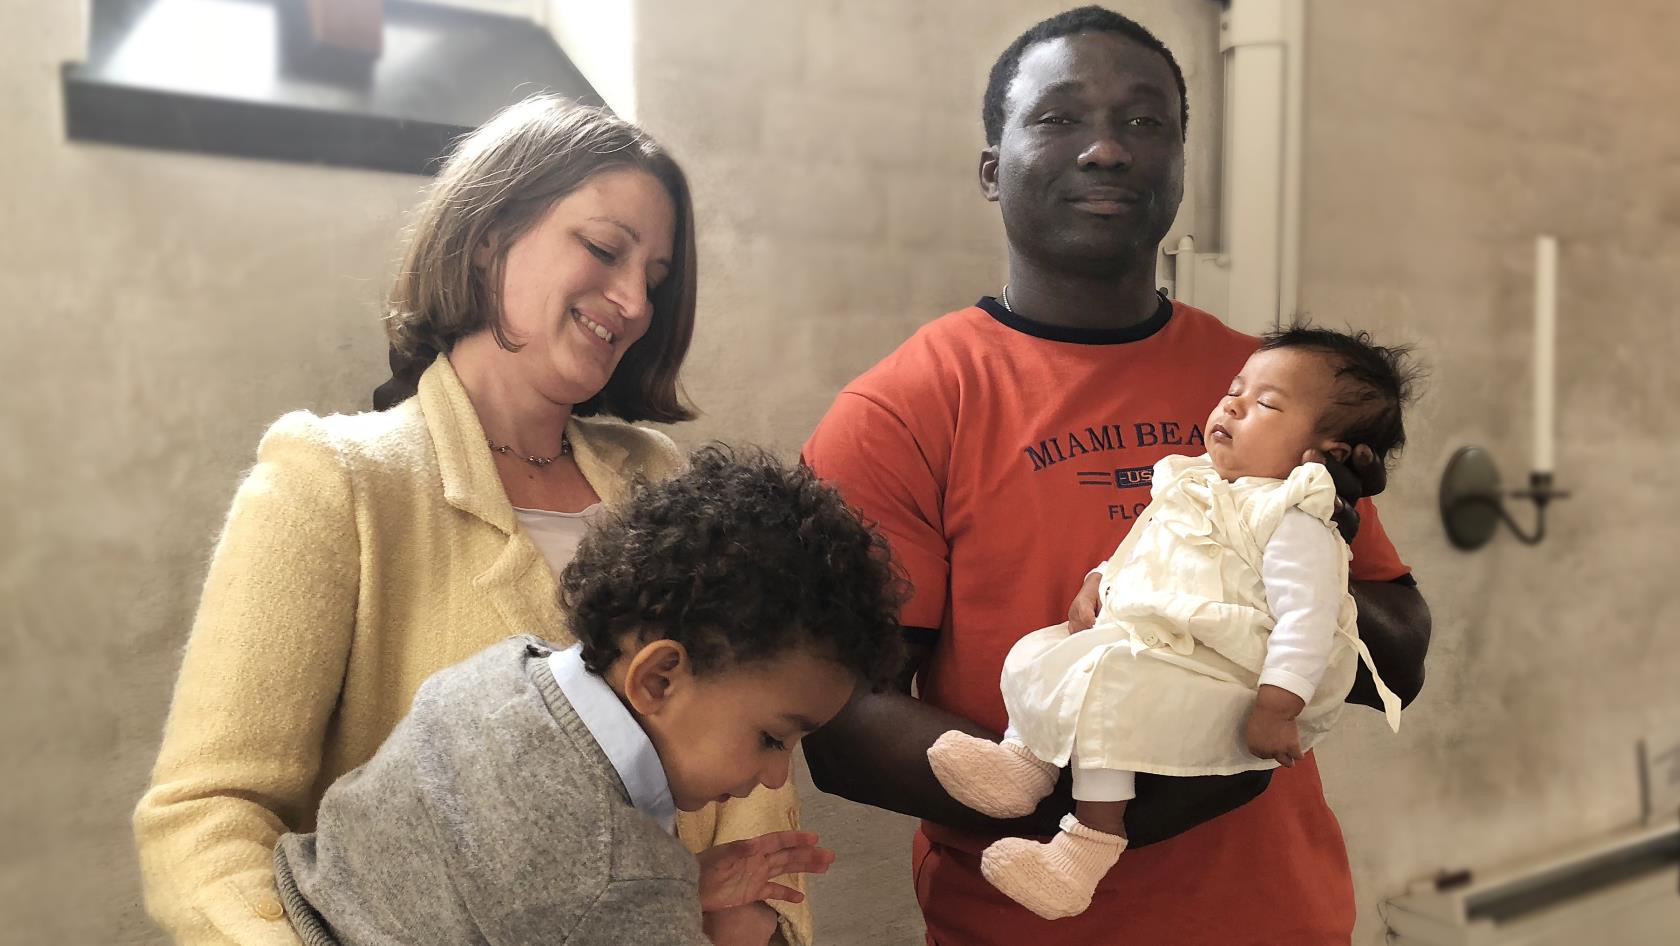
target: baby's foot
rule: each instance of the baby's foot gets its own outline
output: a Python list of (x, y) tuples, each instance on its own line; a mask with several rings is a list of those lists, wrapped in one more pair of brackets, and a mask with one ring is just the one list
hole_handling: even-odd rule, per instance
[(1030, 814), (1055, 785), (1059, 768), (1037, 758), (1022, 743), (1011, 741), (997, 743), (952, 730), (941, 735), (927, 752), (933, 772), (952, 797), (979, 812), (997, 818), (1021, 817)]
[(1089, 905), (1098, 882), (1116, 862), (1127, 843), (1126, 838), (1097, 831), (1082, 824), (1071, 814), (1061, 822), (1062, 831), (1047, 844), (1023, 838), (1010, 837), (997, 840), (983, 852), (981, 866), (986, 879), (1013, 900), (1045, 919), (1060, 919), (1082, 913)]

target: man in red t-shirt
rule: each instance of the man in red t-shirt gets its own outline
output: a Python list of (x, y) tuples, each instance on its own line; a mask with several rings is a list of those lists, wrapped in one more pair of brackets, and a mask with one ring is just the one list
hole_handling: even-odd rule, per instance
[[(1050, 834), (1070, 803), (1065, 790), (1018, 824), (991, 821), (948, 798), (929, 769), (925, 750), (947, 728), (995, 737), (1006, 721), (998, 683), (1005, 654), (1021, 635), (1063, 620), (1089, 566), (1108, 557), (1148, 501), (1151, 466), (1164, 455), (1206, 451), (1201, 424), (1257, 343), (1203, 312), (1165, 299), (1153, 288), (1155, 254), (1182, 196), (1184, 85), (1171, 53), (1141, 26), (1108, 11), (1087, 7), (1042, 22), (1010, 45), (993, 69), (983, 110), (988, 140), (979, 171), (984, 194), (1001, 205), (1010, 251), (1010, 280), (1001, 295), (937, 319), (842, 392), (805, 447), (804, 459), (885, 532), (914, 589), (902, 615), (921, 699), (898, 693), (861, 696), (833, 724), (807, 738), (805, 750), (818, 786), (846, 797), (922, 817), (912, 864), (930, 943), (958, 946), (997, 944), (1328, 944), (1349, 942), (1354, 920), (1351, 878), (1340, 829), (1326, 804), (1313, 755), (1291, 768), (1219, 778), (1140, 778), (1126, 818), (1131, 847), (1099, 887), (1092, 906), (1076, 918), (1043, 921), (990, 887), (979, 873), (979, 851), (1004, 833)], [(1386, 681), (1407, 701), (1420, 689), (1429, 612), (1367, 500), (1359, 502), (1352, 574), (1362, 633)], [(1372, 705), (1376, 693), (1363, 676), (1349, 700)], [(1381, 468), (1365, 467), (1367, 493), (1381, 489)]]

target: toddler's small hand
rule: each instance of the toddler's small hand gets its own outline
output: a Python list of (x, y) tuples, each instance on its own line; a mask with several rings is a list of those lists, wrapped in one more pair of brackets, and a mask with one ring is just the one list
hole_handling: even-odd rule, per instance
[(766, 946), (777, 927), (777, 913), (764, 902), (756, 901), (747, 904), (722, 910), (702, 913), (703, 932), (715, 946)]
[(709, 912), (771, 899), (795, 903), (803, 902), (804, 896), (799, 890), (771, 880), (785, 875), (801, 873), (825, 873), (834, 859), (834, 852), (817, 846), (818, 836), (811, 832), (782, 831), (711, 847), (697, 855), (700, 866), (699, 896), (702, 910)]
[(1099, 595), (1101, 575), (1093, 573), (1086, 578), (1078, 594), (1070, 606), (1068, 617), (1069, 633), (1075, 633), (1093, 627), (1100, 606)]

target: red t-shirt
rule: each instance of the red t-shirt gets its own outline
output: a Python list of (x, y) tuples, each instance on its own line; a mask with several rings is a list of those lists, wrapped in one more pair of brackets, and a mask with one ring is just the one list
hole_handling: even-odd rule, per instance
[[(1148, 502), (1151, 466), (1165, 455), (1205, 453), (1203, 423), (1258, 342), (1199, 310), (1167, 301), (1146, 323), (1120, 330), (1072, 330), (1028, 322), (987, 300), (936, 320), (843, 390), (804, 448), (805, 461), (886, 534), (914, 589), (901, 623), (940, 632), (921, 680), (921, 698), (1001, 732), (1007, 720), (998, 686), (1004, 657), (1016, 641), (1033, 630), (1061, 622), (1088, 569), (1109, 556)], [(1346, 944), (1354, 923), (1351, 878), (1339, 826), (1326, 804), (1312, 755), (1292, 769), (1278, 769), (1267, 791), (1250, 804), (1165, 842), (1124, 853), (1083, 915), (1049, 924), (1012, 903), (979, 876), (977, 853), (993, 840), (924, 822), (916, 850), (916, 884), (932, 942), (970, 946), (1046, 941), (1068, 944)], [(1353, 578), (1390, 581), (1408, 574), (1367, 501), (1353, 552)]]

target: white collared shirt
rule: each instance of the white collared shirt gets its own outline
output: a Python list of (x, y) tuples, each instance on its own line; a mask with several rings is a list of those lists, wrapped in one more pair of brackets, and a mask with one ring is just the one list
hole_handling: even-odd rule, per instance
[(668, 832), (675, 832), (676, 809), (662, 764), (648, 736), (604, 679), (588, 671), (583, 664), (580, 643), (548, 656), (550, 669), (560, 689), (604, 752), (623, 783), (635, 808), (656, 821)]

